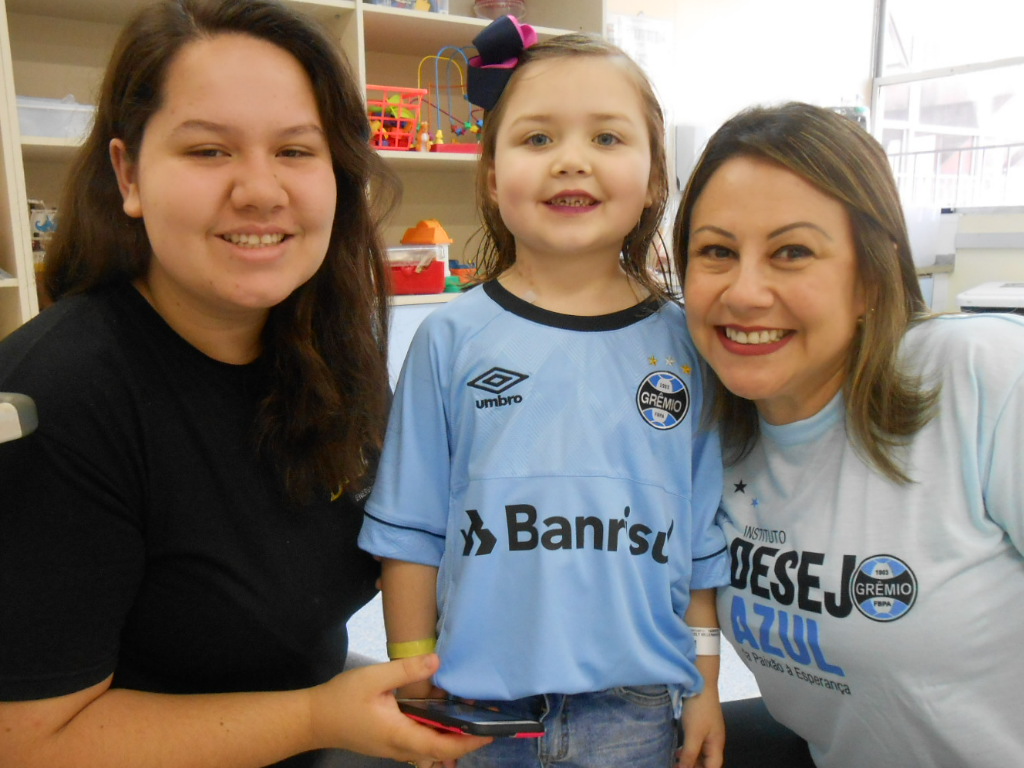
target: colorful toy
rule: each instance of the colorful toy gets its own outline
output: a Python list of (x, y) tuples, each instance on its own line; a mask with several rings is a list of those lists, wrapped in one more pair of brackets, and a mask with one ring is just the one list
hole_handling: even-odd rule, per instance
[[(468, 148), (457, 140), (446, 146), (443, 141), (435, 141), (432, 151), (476, 151), (476, 137), (482, 126), (482, 117), (473, 113), (475, 109), (466, 98), (466, 86), (465, 69), (469, 63), (464, 50), (451, 46), (446, 46), (436, 55), (426, 57), (420, 61), (417, 84), (424, 87), (423, 65), (431, 60), (434, 64), (433, 82), (426, 84), (427, 95), (425, 99), (428, 107), (433, 109), (435, 114), (434, 121), (438, 138), (442, 136), (443, 116), (448, 118), (451, 134), (458, 138), (475, 139)], [(452, 82), (455, 75), (459, 76), (457, 84)], [(462, 112), (466, 116), (457, 116)]]
[(449, 244), (454, 242), (437, 219), (426, 219), (418, 222), (416, 226), (407, 229), (401, 240), (402, 244)]
[[(479, 152), (477, 137), (483, 125), (482, 115), (466, 99), (466, 68), (469, 62), (463, 49), (447, 46), (435, 56), (424, 57), (419, 64), (416, 88), (367, 84), (367, 112), (371, 128), (371, 145), (381, 149), (430, 151), (437, 152)], [(429, 121), (420, 119), (423, 101), (435, 112), (433, 142), (431, 136)], [(434, 61), (433, 82), (424, 87), (424, 63)], [(447, 144), (442, 126), (444, 118), (448, 119), (453, 141)]]
[[(460, 291), (474, 283), (476, 279), (476, 266), (471, 263), (463, 262), (449, 258), (449, 267), (450, 277), (457, 279), (451, 282), (458, 286), (455, 290)], [(449, 290), (448, 283), (448, 279), (446, 279), (446, 291)]]
[(388, 248), (392, 288), (396, 294), (422, 293), (439, 293), (445, 291), (448, 268), (448, 245), (453, 241), (437, 219), (420, 220), (416, 226), (407, 229), (401, 241), (401, 247)]
[(371, 142), (375, 147), (399, 150), (408, 150), (413, 148), (416, 128), (421, 123), (420, 114), (423, 97), (428, 93), (425, 89), (375, 85), (367, 84), (367, 112), (371, 125)]
[(416, 149), (422, 152), (426, 152), (430, 151), (432, 143), (427, 123), (420, 123)]

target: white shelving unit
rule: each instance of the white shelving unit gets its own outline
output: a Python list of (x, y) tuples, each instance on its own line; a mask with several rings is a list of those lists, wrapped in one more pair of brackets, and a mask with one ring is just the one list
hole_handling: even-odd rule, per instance
[[(28, 199), (44, 199), (48, 205), (56, 205), (78, 142), (20, 135), (16, 95), (59, 99), (70, 94), (81, 104), (94, 104), (105, 65), (121, 27), (134, 11), (149, 0), (0, 0), (0, 149), (0, 268), (11, 277), (0, 276), (0, 339), (38, 312), (28, 214)], [(339, 43), (362, 84), (416, 87), (420, 61), (447, 46), (465, 47), (488, 22), (473, 16), (472, 0), (450, 0), (449, 15), (412, 11), (355, 0), (293, 0), (289, 3), (319, 19)], [(477, 227), (473, 186), (475, 155), (380, 150), (400, 174), (405, 190), (403, 204), (384, 232), (388, 245), (397, 245), (406, 228), (425, 218), (438, 218), (455, 241), (449, 253), (456, 259)], [(604, 32), (605, 0), (528, 0), (525, 20), (536, 27), (541, 39), (567, 31)]]

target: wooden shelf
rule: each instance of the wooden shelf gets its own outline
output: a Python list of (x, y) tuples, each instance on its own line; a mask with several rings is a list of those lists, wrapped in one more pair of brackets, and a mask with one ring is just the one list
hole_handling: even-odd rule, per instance
[(487, 24), (483, 20), (461, 16), (413, 11), (374, 5), (363, 5), (363, 16), (365, 48), (372, 51), (407, 56), (422, 56), (435, 55), (445, 46), (461, 47), (470, 45), (471, 41)]
[(477, 153), (442, 153), (407, 151), (378, 150), (379, 154), (393, 166), (398, 172), (417, 171), (451, 173), (470, 173), (475, 170), (479, 156)]
[[(382, 6), (363, 4), (365, 48), (372, 51), (407, 56), (422, 56), (435, 55), (446, 46), (461, 48), (471, 47), (472, 39), (491, 22), (487, 19), (467, 16), (414, 11)], [(543, 39), (564, 33), (567, 29), (533, 25), (539, 38)]]
[(40, 137), (30, 137), (22, 136), (21, 142), (23, 158), (27, 161), (40, 161), (45, 162), (68, 161), (81, 146), (81, 141)]
[(458, 293), (441, 293), (437, 294), (409, 295), (403, 295), (393, 296), (391, 302), (392, 306), (401, 306), (446, 303), (461, 295)]

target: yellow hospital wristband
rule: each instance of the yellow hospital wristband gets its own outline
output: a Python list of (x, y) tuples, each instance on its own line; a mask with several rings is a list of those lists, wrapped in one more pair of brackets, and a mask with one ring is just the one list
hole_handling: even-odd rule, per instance
[(432, 653), (436, 648), (436, 638), (429, 638), (421, 640), (391, 643), (387, 643), (387, 651), (389, 659), (394, 660), (422, 655)]

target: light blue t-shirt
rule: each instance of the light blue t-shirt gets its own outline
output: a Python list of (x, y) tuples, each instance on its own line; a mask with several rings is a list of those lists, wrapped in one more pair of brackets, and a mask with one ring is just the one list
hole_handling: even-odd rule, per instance
[(866, 464), (847, 438), (842, 394), (808, 420), (780, 426), (761, 423), (762, 435), (751, 454), (726, 471), (722, 517), (732, 556), (732, 585), (719, 591), (719, 617), (723, 629), (755, 676), (770, 713), (809, 742), (812, 756), (820, 768), (883, 766), (890, 768), (1019, 765), (1024, 757), (1024, 718), (1019, 701), (1024, 671), (1024, 451), (1024, 318), (1007, 315), (943, 316), (923, 322), (905, 334), (901, 363), (929, 384), (942, 386), (936, 415), (898, 455), (913, 482), (900, 487)]
[(508, 700), (541, 693), (576, 693), (620, 686), (667, 683), (692, 693), (701, 690), (691, 633), (683, 621), (691, 590), (719, 586), (729, 579), (724, 537), (714, 520), (721, 493), (721, 460), (717, 434), (700, 429), (702, 383), (697, 355), (678, 304), (647, 302), (626, 311), (599, 317), (566, 316), (537, 308), (492, 283), (474, 289), (428, 317), (415, 335), (398, 385), (383, 456), (360, 538), (361, 547), (379, 556), (438, 566), (440, 686), (458, 696)]

